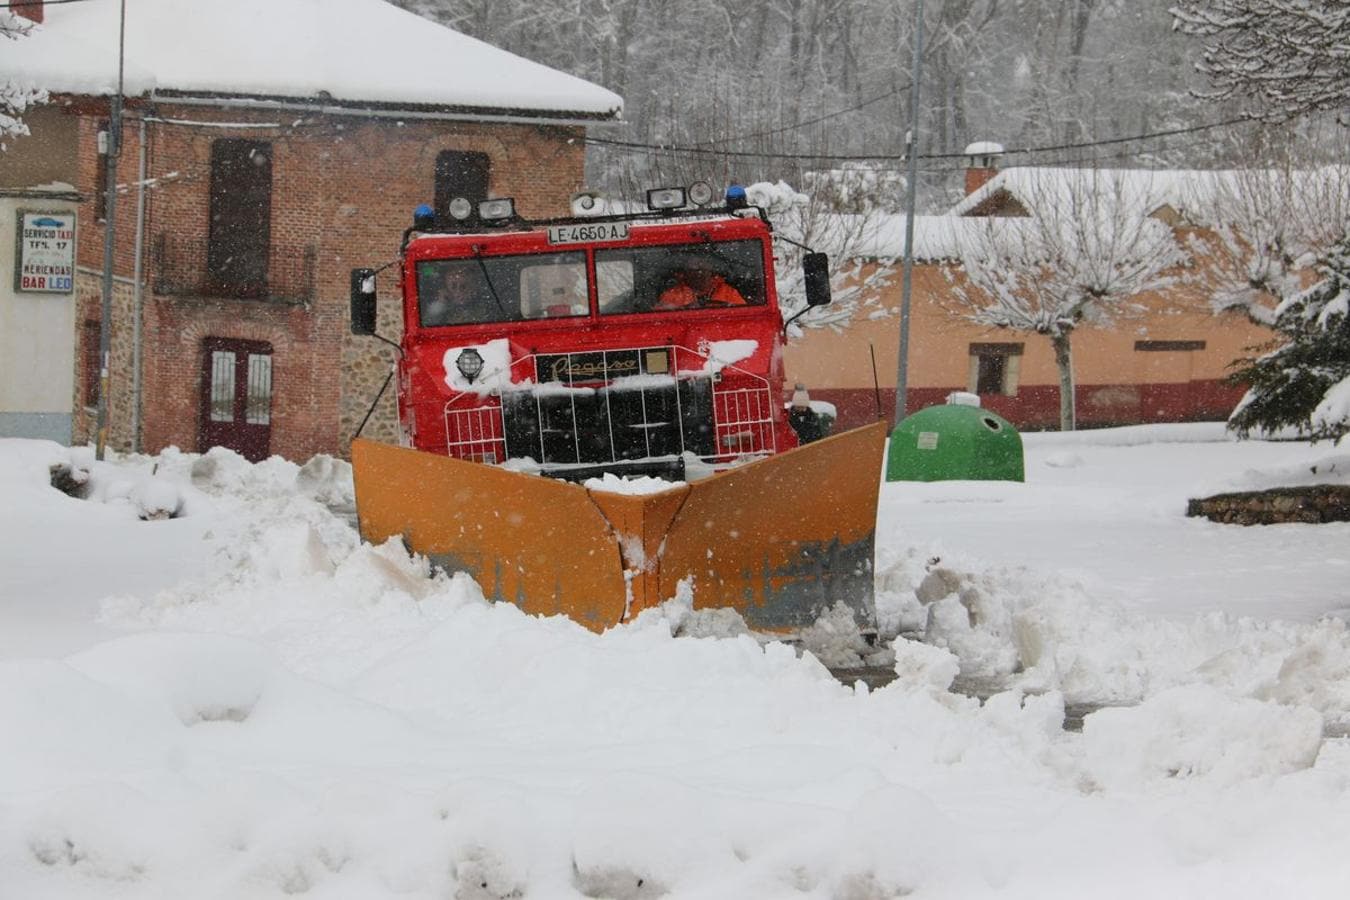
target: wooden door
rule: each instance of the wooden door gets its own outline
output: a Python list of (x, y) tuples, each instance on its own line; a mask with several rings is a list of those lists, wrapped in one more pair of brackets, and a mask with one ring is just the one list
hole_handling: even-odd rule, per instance
[(266, 459), (270, 453), (272, 382), (272, 347), (264, 342), (209, 337), (204, 343), (199, 442), (199, 450), (203, 452), (214, 446), (224, 446), (255, 462)]
[(271, 149), (270, 143), (232, 138), (213, 141), (212, 149), (209, 235), (207, 251), (207, 284), (212, 294), (243, 297), (266, 297), (268, 292), (268, 252), (269, 248), (272, 186)]

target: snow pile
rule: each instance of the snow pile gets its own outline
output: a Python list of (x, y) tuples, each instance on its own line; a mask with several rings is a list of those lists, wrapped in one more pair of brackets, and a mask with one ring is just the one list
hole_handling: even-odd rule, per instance
[(74, 480), (81, 485), (88, 479), (88, 466), (81, 453), (51, 441), (0, 438), (0, 485), (7, 494), (12, 491), (42, 491), (51, 484), (53, 473), (63, 469), (74, 474)]
[(1151, 424), (1102, 429), (1090, 429), (1074, 431), (1039, 432), (1024, 435), (1024, 440), (1029, 440), (1043, 446), (1072, 446), (1121, 447), (1177, 443), (1203, 443), (1218, 442), (1235, 443), (1238, 439), (1230, 433), (1223, 422), (1196, 422), (1187, 423)]
[(649, 476), (625, 477), (605, 472), (602, 476), (588, 479), (583, 484), (588, 489), (602, 492), (637, 496), (658, 493), (673, 489), (680, 483)]
[(1350, 377), (1346, 377), (1329, 389), (1312, 413), (1311, 422), (1314, 431), (1330, 431), (1338, 428), (1343, 429), (1346, 422), (1350, 422)]
[(1104, 709), (1089, 716), (1084, 723), (1086, 768), (1097, 785), (1132, 790), (1145, 783), (1170, 779), (1205, 777), (1228, 784), (1304, 770), (1314, 765), (1322, 740), (1322, 719), (1312, 710), (1250, 700), (1234, 700), (1213, 689), (1197, 686), (1166, 690), (1146, 700), (1136, 709)]
[[(1218, 614), (1180, 621), (1150, 619), (1088, 591), (1083, 584), (1060, 576), (1040, 576), (1025, 570), (998, 568), (967, 572), (937, 565), (927, 572), (914, 591), (922, 609), (917, 623), (911, 610), (907, 619), (926, 643), (949, 650), (959, 661), (962, 676), (1033, 693), (1060, 692), (1071, 702), (1094, 704), (1137, 704), (1161, 689), (1201, 686), (1237, 699), (1276, 701), (1313, 710), (1336, 731), (1350, 729), (1350, 634), (1343, 619), (1327, 619), (1309, 626), (1235, 618)], [(882, 583), (898, 577), (893, 570), (881, 572)]]
[(1261, 490), (1276, 487), (1290, 487), (1329, 484), (1350, 484), (1350, 450), (1339, 450), (1326, 453), (1297, 463), (1276, 467), (1248, 470), (1223, 482), (1221, 486), (1231, 491)]
[(796, 191), (788, 184), (781, 180), (775, 183), (767, 182), (757, 182), (745, 187), (746, 196), (749, 204), (761, 208), (770, 216), (783, 215), (795, 209), (803, 208), (809, 204), (809, 199), (806, 195)]
[[(837, 611), (817, 625), (811, 653), (749, 635), (733, 612), (694, 610), (695, 585), (630, 624), (596, 635), (561, 617), (529, 617), (510, 604), (490, 604), (464, 575), (436, 575), (397, 543), (364, 546), (333, 507), (349, 502), (349, 473), (336, 461), (247, 463), (224, 451), (93, 465), (90, 478), (107, 482), (151, 468), (180, 485), (191, 515), (145, 524), (114, 505), (74, 501), (45, 485), (51, 447), (0, 448), (0, 478), (22, 530), (6, 524), (0, 552), (21, 553), (45, 578), (25, 581), (13, 557), (1, 558), (0, 631), (67, 605), (80, 573), (46, 537), (65, 530), (134, 561), (143, 544), (194, 563), (122, 584), (101, 606), (105, 629), (77, 652), (33, 659), (23, 648), (0, 655), (0, 734), (21, 736), (0, 746), (0, 884), (15, 897), (199, 896), (784, 898), (1163, 896), (1340, 897), (1350, 875), (1343, 844), (1350, 822), (1350, 746), (1323, 736), (1323, 716), (1347, 706), (1350, 640), (1340, 619), (1313, 624), (1207, 616), (1150, 617), (1089, 577), (1107, 555), (1068, 557), (1083, 571), (999, 564), (954, 548), (939, 559), (905, 530), (922, 524), (933, 540), (978, 539), (972, 521), (1025, 522), (1041, 541), (1064, 542), (1046, 508), (1076, 532), (1115, 516), (1167, 536), (1169, 499), (1189, 477), (1183, 454), (1205, 447), (1201, 469), (1222, 469), (1228, 444), (1168, 444), (1156, 469), (1153, 447), (1080, 447), (1080, 467), (1028, 466), (1034, 480), (994, 494), (977, 484), (932, 491), (888, 484), (878, 539), (882, 604), (889, 627), (925, 635), (893, 643), (895, 681), (881, 689), (840, 685), (816, 657), (857, 646)], [(1091, 696), (1137, 703), (1088, 715), (1081, 735), (1063, 730), (1066, 698)], [(1005, 689), (982, 702), (950, 689), (976, 671), (999, 676)], [(1192, 542), (1193, 568), (1224, 559), (1208, 543)], [(1148, 479), (1101, 453), (1143, 455)], [(1091, 499), (1078, 502), (1039, 476), (1067, 480)], [(114, 581), (120, 567), (113, 555), (98, 563)], [(1097, 547), (1134, 550), (1126, 535)], [(190, 554), (172, 542), (178, 534), (197, 542)], [(10, 606), (21, 593), (43, 604)]]

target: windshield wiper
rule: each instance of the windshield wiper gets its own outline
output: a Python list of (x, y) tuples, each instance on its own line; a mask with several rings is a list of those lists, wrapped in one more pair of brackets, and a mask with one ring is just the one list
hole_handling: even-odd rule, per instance
[(501, 300), (493, 282), (491, 276), (480, 252), (475, 257), (491, 295), (501, 314), (504, 320), (512, 318), (507, 312)]

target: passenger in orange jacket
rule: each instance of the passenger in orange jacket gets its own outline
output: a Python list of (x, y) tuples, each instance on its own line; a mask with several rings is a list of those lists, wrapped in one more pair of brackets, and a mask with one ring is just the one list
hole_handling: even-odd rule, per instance
[(719, 306), (746, 306), (745, 297), (721, 275), (713, 271), (705, 265), (695, 263), (689, 267), (675, 272), (676, 282), (661, 293), (655, 308), (670, 310), (712, 305)]

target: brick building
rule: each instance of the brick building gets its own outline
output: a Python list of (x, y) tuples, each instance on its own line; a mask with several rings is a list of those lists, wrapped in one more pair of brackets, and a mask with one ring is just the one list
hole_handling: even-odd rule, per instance
[[(524, 215), (562, 214), (583, 180), (585, 126), (618, 119), (622, 101), (606, 90), (485, 45), (377, 0), (336, 0), (325, 5), (323, 21), (312, 21), (315, 5), (301, 0), (132, 0), (127, 5), (124, 89), (126, 108), (117, 175), (109, 442), (119, 448), (230, 446), (255, 459), (273, 453), (300, 460), (319, 452), (342, 453), (389, 370), (391, 350), (347, 333), (348, 272), (353, 266), (389, 263), (418, 203), (446, 204), (452, 196), (513, 196)], [(91, 437), (96, 407), (104, 229), (105, 136), (117, 68), (118, 4), (38, 5), (19, 10), (46, 22), (0, 61), (0, 78), (22, 75), (49, 89), (51, 101), (27, 118), (33, 132), (0, 157), (0, 187), (31, 159), (60, 158), (66, 171), (45, 174), (73, 184), (80, 194), (76, 282), (75, 441)], [(386, 397), (366, 433), (392, 436), (393, 403)], [(392, 304), (385, 304), (381, 332), (396, 339), (400, 327)]]

